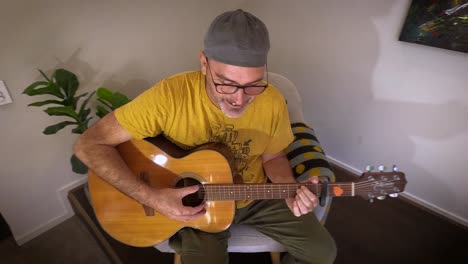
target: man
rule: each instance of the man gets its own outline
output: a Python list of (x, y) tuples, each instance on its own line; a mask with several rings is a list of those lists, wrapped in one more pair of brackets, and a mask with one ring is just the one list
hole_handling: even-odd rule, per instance
[[(122, 160), (114, 146), (134, 138), (143, 138), (162, 134), (181, 147), (190, 148), (209, 142), (222, 142), (230, 147), (235, 157), (237, 170), (245, 183), (265, 183), (268, 177), (274, 183), (295, 183), (289, 161), (283, 151), (293, 140), (285, 100), (275, 88), (263, 81), (270, 44), (267, 28), (258, 18), (239, 9), (219, 15), (212, 23), (205, 37), (204, 51), (199, 54), (202, 71), (183, 73), (164, 79), (131, 102), (106, 116), (85, 132), (75, 144), (75, 152), (93, 171), (121, 191), (141, 203), (151, 207), (169, 218), (181, 221), (189, 221), (205, 214), (204, 203), (194, 207), (184, 206), (181, 201), (183, 197), (198, 190), (198, 186), (180, 188), (154, 189), (137, 179)], [(336, 254), (336, 248), (333, 240), (311, 212), (317, 206), (318, 198), (306, 188), (298, 188), (296, 197), (284, 200), (238, 201), (234, 222), (255, 226), (260, 231), (282, 243), (291, 255), (287, 259), (301, 263), (332, 263)], [(183, 263), (228, 263), (228, 257), (226, 250), (229, 230), (214, 234), (185, 227), (170, 238), (170, 244), (182, 257)], [(317, 179), (313, 177), (312, 182), (317, 183)]]

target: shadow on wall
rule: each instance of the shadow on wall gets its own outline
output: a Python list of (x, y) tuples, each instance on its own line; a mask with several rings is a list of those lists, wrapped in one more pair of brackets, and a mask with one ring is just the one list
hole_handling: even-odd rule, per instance
[[(82, 52), (82, 48), (77, 48), (66, 60), (61, 60), (57, 57), (55, 58), (58, 63), (52, 68), (45, 71), (47, 73), (52, 72), (56, 69), (63, 68), (68, 70), (72, 72), (77, 75), (78, 79), (80, 82), (80, 90), (87, 86), (87, 84), (92, 83), (98, 74), (99, 72), (93, 68), (90, 64), (84, 61), (80, 58), (80, 53)], [(40, 75), (37, 76), (40, 78)]]
[[(343, 162), (357, 166), (363, 171), (366, 164), (377, 165), (382, 162), (396, 163), (407, 173), (408, 183), (407, 192), (422, 197), (430, 197), (432, 201), (437, 201), (437, 206), (444, 208), (462, 208), (463, 199), (457, 199), (452, 187), (445, 181), (447, 177), (421, 167), (421, 161), (416, 162), (416, 155), (421, 152), (412, 137), (419, 137), (434, 141), (444, 141), (467, 132), (468, 122), (462, 122), (468, 114), (468, 108), (459, 103), (433, 104), (412, 103), (377, 99), (373, 93), (373, 77), (377, 61), (381, 55), (381, 45), (374, 22), (375, 18), (389, 15), (396, 2), (383, 0), (361, 0), (357, 1), (309, 1), (295, 2), (285, 7), (276, 1), (265, 11), (259, 10), (258, 14), (269, 27), (273, 44), (270, 58), (272, 71), (278, 72), (290, 78), (299, 88), (304, 99), (304, 113), (317, 131), (327, 153)], [(440, 155), (440, 166), (450, 166), (453, 157)], [(430, 161), (437, 159), (437, 152), (421, 158)], [(268, 13), (268, 10), (282, 10), (277, 14)], [(398, 40), (399, 31), (393, 39)]]
[[(150, 83), (150, 81), (141, 79), (136, 79), (124, 80), (132, 76), (127, 76), (131, 73), (143, 72), (141, 64), (137, 62), (129, 62), (116, 72), (112, 74), (102, 82), (102, 86), (118, 91), (127, 95), (131, 99), (135, 98), (135, 97), (155, 84), (156, 83)], [(141, 68), (141, 71), (137, 70)]]
[[(129, 73), (138, 72), (138, 69), (142, 67), (136, 63), (129, 62), (117, 72), (112, 74), (108, 77), (104, 76), (103, 70), (97, 70), (90, 64), (81, 59), (80, 56), (82, 49), (78, 48), (66, 59), (62, 61), (57, 58), (55, 59), (58, 61), (57, 65), (45, 71), (47, 73), (52, 72), (56, 69), (63, 68), (68, 70), (76, 74), (80, 82), (80, 88), (81, 92), (86, 91), (94, 91), (100, 87), (105, 87), (110, 89), (115, 92), (119, 92), (125, 94), (131, 99), (135, 98), (136, 96), (152, 86), (148, 81), (141, 79), (135, 79), (126, 81), (122, 81), (129, 77)], [(95, 109), (96, 104), (96, 100), (91, 100), (89, 105)], [(42, 77), (38, 74), (36, 79), (40, 79)]]

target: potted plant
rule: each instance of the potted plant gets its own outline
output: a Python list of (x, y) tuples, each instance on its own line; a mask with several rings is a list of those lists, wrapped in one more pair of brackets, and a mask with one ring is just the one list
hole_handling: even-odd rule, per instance
[[(49, 135), (55, 134), (67, 126), (73, 126), (72, 133), (81, 134), (88, 129), (89, 121), (93, 118), (88, 104), (95, 93), (100, 104), (97, 105), (96, 115), (101, 118), (111, 111), (129, 102), (128, 97), (118, 92), (114, 92), (104, 87), (99, 87), (96, 92), (77, 94), (79, 83), (77, 76), (73, 73), (64, 69), (56, 69), (51, 76), (47, 76), (42, 70), (39, 70), (44, 80), (37, 81), (29, 85), (22, 93), (30, 96), (47, 95), (53, 97), (53, 99), (35, 102), (28, 105), (38, 107), (48, 105), (55, 105), (47, 107), (44, 111), (50, 116), (64, 116), (69, 119), (46, 127), (42, 133)], [(81, 174), (86, 174), (88, 169), (74, 154), (70, 159), (73, 172)]]

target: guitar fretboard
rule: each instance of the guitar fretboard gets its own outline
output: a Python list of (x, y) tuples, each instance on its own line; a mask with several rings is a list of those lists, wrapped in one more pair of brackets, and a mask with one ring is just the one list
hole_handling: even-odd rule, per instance
[[(245, 200), (282, 199), (296, 196), (297, 189), (301, 186), (305, 186), (318, 197), (322, 194), (322, 183), (317, 184), (307, 183), (302, 184), (288, 183), (289, 184), (274, 183), (270, 184), (207, 184), (203, 185), (205, 191), (200, 193), (207, 200), (215, 201), (226, 200)], [(327, 196), (354, 196), (354, 187), (353, 183), (330, 183), (328, 185)]]

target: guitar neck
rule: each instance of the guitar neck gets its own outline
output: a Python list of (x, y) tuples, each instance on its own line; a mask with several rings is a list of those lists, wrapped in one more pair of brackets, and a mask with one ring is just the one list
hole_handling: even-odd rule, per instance
[[(321, 183), (317, 184), (307, 183), (272, 183), (270, 184), (207, 184), (203, 185), (204, 189), (204, 196), (206, 200), (214, 201), (229, 200), (254, 200), (277, 199), (281, 199), (293, 197), (296, 195), (296, 191), (300, 186), (304, 186), (307, 188), (318, 197), (321, 197), (323, 184)], [(355, 196), (354, 183), (352, 182), (342, 182), (340, 183), (331, 183), (327, 184), (328, 188), (327, 192), (327, 196), (335, 197), (336, 196)]]

